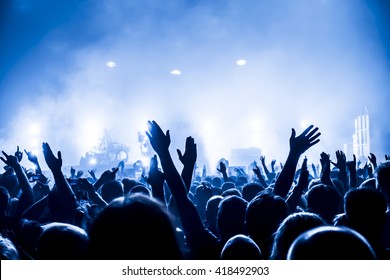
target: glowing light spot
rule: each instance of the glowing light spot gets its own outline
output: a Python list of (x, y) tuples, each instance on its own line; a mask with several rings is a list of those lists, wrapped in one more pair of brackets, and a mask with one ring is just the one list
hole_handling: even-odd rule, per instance
[(177, 76), (181, 75), (181, 71), (177, 69), (176, 69), (174, 70), (173, 70), (170, 72), (172, 76), (173, 75)]
[(308, 121), (307, 120), (303, 120), (300, 122), (301, 128), (303, 128), (304, 129), (308, 127)]
[(112, 61), (108, 61), (106, 64), (107, 67), (112, 68), (116, 67), (116, 63)]
[(35, 136), (40, 134), (41, 130), (39, 125), (37, 124), (32, 124), (29, 126), (29, 130), (30, 134)]
[(93, 158), (89, 160), (89, 164), (92, 165), (96, 165), (97, 164), (97, 160), (94, 158)]
[(247, 61), (243, 59), (240, 59), (236, 61), (236, 64), (240, 66), (244, 66), (247, 62)]

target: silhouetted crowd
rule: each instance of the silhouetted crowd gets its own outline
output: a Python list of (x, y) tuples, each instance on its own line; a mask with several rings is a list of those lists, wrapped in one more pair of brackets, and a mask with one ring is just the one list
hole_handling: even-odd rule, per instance
[[(341, 150), (332, 155), (322, 152), (317, 159), (310, 160), (321, 163), (308, 165), (308, 159), (302, 155), (321, 140), (319, 129), (311, 125), (298, 136), (293, 128), (290, 136), (288, 157), (279, 167), (273, 159), (268, 165), (264, 156), (248, 164), (248, 171), (241, 168), (229, 169), (229, 162), (224, 159), (219, 161), (215, 175), (208, 174), (206, 168), (197, 174), (197, 147), (194, 139), (190, 136), (185, 139), (185, 150), (172, 155), (170, 151), (170, 130), (164, 132), (155, 121), (149, 121), (146, 134), (155, 153), (148, 167), (144, 167), (139, 178), (127, 176), (123, 161), (97, 175), (96, 170), (76, 170), (72, 167), (69, 174), (64, 174), (61, 152), (53, 153), (48, 143), (42, 143), (42, 151), (51, 176), (42, 171), (37, 156), (30, 152), (17, 150), (12, 154), (3, 151), (0, 159), (5, 163), (4, 171), (0, 176), (0, 259), (17, 260), (181, 260), (269, 260), (355, 260), (390, 259), (390, 158), (387, 154), (381, 160), (371, 153), (364, 165), (354, 157), (349, 161)], [(26, 169), (21, 162), (26, 159), (35, 165), (35, 169)], [(175, 164), (176, 155), (182, 165), (179, 172)]]

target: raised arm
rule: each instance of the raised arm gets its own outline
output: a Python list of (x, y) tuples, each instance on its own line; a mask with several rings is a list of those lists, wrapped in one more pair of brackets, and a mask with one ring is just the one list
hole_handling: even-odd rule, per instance
[(353, 154), (353, 159), (352, 161), (348, 161), (346, 162), (347, 168), (349, 172), (349, 183), (350, 189), (356, 188), (358, 187), (357, 182), (356, 160), (356, 156), (354, 155)]
[(24, 151), (26, 154), (29, 161), (34, 164), (35, 168), (35, 173), (38, 174), (43, 174), (39, 163), (38, 160), (37, 156), (32, 152), (30, 151), (24, 150)]
[(265, 188), (269, 187), (268, 186), (266, 182), (261, 173), (259, 166), (258, 166), (256, 161), (254, 161), (254, 166), (253, 171), (256, 175), (258, 179), (260, 184)]
[(330, 176), (330, 166), (331, 162), (330, 159), (330, 155), (325, 153), (326, 152), (322, 152), (320, 155), (321, 171), (321, 182), (326, 185), (331, 186), (333, 186), (333, 183)]
[(307, 190), (309, 182), (309, 172), (307, 166), (307, 158), (305, 157), (302, 165), (298, 183), (294, 188), (291, 194), (287, 199), (286, 201), (289, 208), (289, 214), (294, 213), (301, 197), (305, 190)]
[(55, 183), (55, 188), (56, 192), (50, 197), (56, 198), (56, 205), (57, 209), (61, 211), (61, 219), (64, 219), (64, 221), (72, 221), (74, 212), (77, 206), (77, 200), (75, 195), (71, 187), (65, 177), (62, 171), (62, 156), (59, 150), (56, 158), (48, 143), (43, 143), (42, 146), (44, 157), (47, 164), (53, 175)]
[(221, 173), (223, 177), (223, 181), (226, 182), (228, 182), (229, 181), (227, 173), (227, 168), (224, 162), (221, 160), (219, 163), (219, 168), (217, 168), (217, 171)]
[(265, 158), (265, 156), (260, 156), (260, 158), (259, 158), (263, 168), (265, 174), (268, 180), (271, 181), (273, 178), (266, 165)]
[(164, 187), (165, 177), (164, 173), (159, 170), (158, 165), (157, 155), (155, 155), (151, 158), (150, 162), (150, 166), (147, 178), (146, 179), (147, 183), (151, 186), (152, 192), (152, 196), (159, 200), (165, 205), (166, 205), (165, 197), (164, 192)]
[(175, 200), (185, 235), (192, 251), (197, 255), (204, 258), (210, 248), (210, 242), (216, 245), (217, 241), (215, 237), (207, 231), (203, 224), (195, 206), (188, 197), (186, 187), (182, 179), (175, 166), (169, 151), (170, 141), (171, 143), (169, 129), (165, 134), (155, 121), (148, 121), (148, 130), (146, 133), (153, 148), (159, 157), (166, 181)]
[(274, 194), (286, 198), (287, 195), (292, 185), (294, 177), (297, 164), (301, 155), (305, 152), (311, 147), (316, 144), (321, 140), (318, 137), (322, 134), (318, 131), (318, 127), (314, 128), (315, 126), (311, 125), (303, 131), (299, 136), (297, 136), (294, 128), (292, 131), (289, 142), (290, 144), (290, 150), (285, 164), (278, 178), (275, 183)]
[(182, 178), (186, 186), (187, 192), (188, 193), (189, 192), (192, 180), (194, 168), (196, 163), (197, 157), (197, 149), (196, 144), (194, 140), (195, 139), (190, 136), (186, 138), (185, 150), (184, 155), (178, 148), (177, 150), (178, 156), (183, 165), (183, 169), (181, 175)]
[(19, 201), (16, 215), (21, 218), (22, 213), (34, 203), (34, 196), (32, 188), (26, 174), (21, 166), (17, 157), (13, 155), (9, 155), (3, 151), (4, 157), (0, 157), (1, 160), (7, 165), (11, 167), (14, 171), (17, 177), (19, 182), (19, 186), (22, 191), (22, 193), (19, 198)]

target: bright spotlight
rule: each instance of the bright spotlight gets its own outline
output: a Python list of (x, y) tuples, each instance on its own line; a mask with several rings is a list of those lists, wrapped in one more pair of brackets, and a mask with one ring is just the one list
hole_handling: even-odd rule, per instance
[(106, 64), (107, 67), (112, 68), (116, 67), (116, 63), (112, 61), (108, 61)]
[(173, 70), (169, 73), (171, 73), (171, 75), (177, 76), (181, 75), (181, 71), (177, 69), (176, 69), (174, 70)]
[(240, 59), (236, 61), (236, 64), (240, 66), (244, 66), (247, 62), (247, 61), (243, 59)]
[(89, 161), (89, 164), (92, 165), (96, 165), (97, 164), (97, 160), (95, 158), (91, 158)]

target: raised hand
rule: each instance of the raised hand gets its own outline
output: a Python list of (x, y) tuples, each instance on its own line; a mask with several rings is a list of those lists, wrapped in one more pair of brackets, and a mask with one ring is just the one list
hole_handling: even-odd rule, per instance
[(289, 139), (290, 149), (285, 165), (277, 179), (275, 183), (274, 190), (274, 194), (286, 198), (288, 194), (294, 179), (296, 169), (300, 156), (311, 147), (316, 144), (320, 141), (319, 137), (322, 133), (318, 132), (318, 127), (314, 127), (313, 125), (309, 125), (299, 136), (297, 136), (294, 128)]
[(338, 168), (340, 172), (346, 172), (346, 156), (343, 151), (337, 150), (336, 153), (336, 159), (337, 159), (336, 163), (332, 162), (331, 162), (334, 166)]
[(385, 155), (385, 160), (387, 160), (385, 161), (390, 160), (390, 155)]
[(320, 162), (322, 167), (321, 172), (321, 180), (323, 184), (328, 185), (333, 185), (333, 184), (330, 177), (330, 155), (325, 153), (326, 152), (322, 152), (320, 155)]
[(19, 150), (19, 146), (17, 146), (17, 150), (14, 155), (15, 155), (15, 156), (18, 160), (18, 162), (22, 162), (21, 161), (23, 157), (23, 153)]
[(163, 172), (159, 170), (158, 166), (157, 155), (155, 155), (151, 158), (150, 163), (150, 168), (148, 174), (146, 178), (146, 182), (151, 185), (152, 191), (152, 195), (160, 200), (165, 203), (164, 192), (163, 185), (164, 187), (165, 176)]
[(29, 161), (37, 165), (38, 163), (38, 159), (36, 155), (32, 152), (31, 151), (27, 151), (25, 148), (24, 151), (26, 154)]
[(217, 168), (217, 171), (221, 173), (222, 174), (226, 174), (227, 170), (227, 168), (224, 162), (222, 161), (220, 161), (219, 166), (219, 168)]
[(96, 169), (90, 169), (92, 170), (88, 170), (88, 172), (93, 179), (96, 180), (97, 180), (95, 172), (96, 172)]
[(178, 152), (179, 159), (183, 164), (184, 165), (194, 165), (197, 159), (197, 148), (193, 138), (190, 136), (186, 138), (185, 150), (184, 155), (178, 148), (177, 150), (177, 154)]
[(156, 152), (156, 153), (160, 155), (162, 153), (169, 151), (169, 146), (171, 142), (169, 130), (167, 130), (165, 134), (158, 124), (154, 121), (148, 121), (148, 131), (145, 132), (149, 140), (152, 147)]
[(69, 177), (74, 178), (76, 177), (76, 169), (72, 166), (71, 165), (70, 172), (71, 176)]
[(260, 169), (257, 164), (255, 160), (254, 162), (254, 166), (253, 171), (256, 175), (261, 185), (265, 188), (269, 187), (268, 186), (266, 182), (261, 173)]
[(308, 187), (309, 181), (309, 173), (307, 163), (307, 158), (305, 157), (302, 164), (301, 169), (300, 175), (297, 187), (302, 191), (306, 188)]
[(353, 160), (351, 161), (347, 161), (347, 163), (346, 164), (349, 171), (349, 181), (350, 188), (356, 188), (357, 186), (357, 180), (356, 163), (356, 157), (357, 156), (353, 155)]
[(1, 157), (0, 158), (5, 164), (13, 168), (14, 170), (20, 166), (19, 162), (17, 157), (13, 155), (9, 155), (3, 151), (2, 152), (5, 158)]
[(356, 171), (357, 164), (356, 160), (356, 156), (354, 154), (353, 156), (353, 160), (351, 161), (347, 161), (346, 163), (347, 167), (350, 172), (353, 171), (357, 172)]
[(372, 153), (371, 152), (369, 157), (368, 155), (368, 158), (372, 165), (374, 170), (377, 168), (377, 161), (376, 156)]
[(81, 170), (78, 170), (76, 174), (76, 178), (81, 178), (81, 176), (85, 173)]
[(57, 159), (54, 155), (48, 143), (43, 143), (42, 146), (44, 157), (46, 162), (48, 166), (51, 170), (60, 171), (62, 167), (62, 158), (61, 153), (59, 150), (57, 153)]
[(290, 143), (290, 151), (294, 153), (295, 154), (301, 155), (311, 147), (316, 144), (321, 140), (317, 138), (322, 134), (319, 131), (317, 134), (318, 128), (318, 127), (312, 128), (315, 126), (311, 125), (303, 131), (300, 135), (296, 137), (296, 132), (294, 128), (292, 130), (291, 136), (289, 141)]

